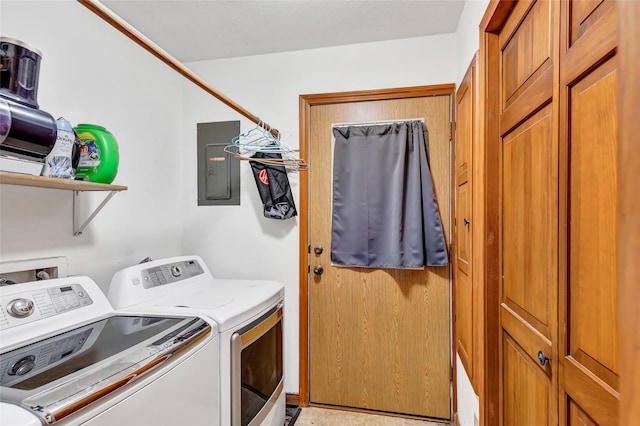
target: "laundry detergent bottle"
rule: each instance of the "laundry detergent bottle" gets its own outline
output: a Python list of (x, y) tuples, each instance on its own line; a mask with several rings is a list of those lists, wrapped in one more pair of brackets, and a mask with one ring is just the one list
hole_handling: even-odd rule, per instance
[(99, 183), (110, 184), (114, 180), (117, 173), (119, 159), (119, 155), (117, 143), (113, 135), (105, 128), (97, 125), (89, 124), (80, 124), (73, 129), (76, 131), (80, 144), (80, 156), (78, 166), (76, 172), (76, 177), (89, 181)]

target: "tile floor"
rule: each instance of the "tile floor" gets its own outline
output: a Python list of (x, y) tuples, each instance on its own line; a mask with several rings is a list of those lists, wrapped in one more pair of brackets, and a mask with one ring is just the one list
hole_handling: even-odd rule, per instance
[(307, 407), (302, 409), (295, 422), (295, 426), (443, 426), (449, 423), (439, 422), (425, 421), (359, 413), (313, 407)]

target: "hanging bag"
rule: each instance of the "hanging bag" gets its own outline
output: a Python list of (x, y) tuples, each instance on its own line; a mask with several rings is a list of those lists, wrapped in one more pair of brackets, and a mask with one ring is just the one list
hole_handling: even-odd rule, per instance
[[(264, 208), (263, 212), (265, 217), (275, 219), (287, 219), (296, 216), (297, 214), (285, 166), (281, 166), (266, 164), (255, 161), (250, 161), (254, 177)], [(267, 159), (271, 158), (276, 159), (282, 158), (280, 153), (257, 152), (250, 158), (263, 159)]]

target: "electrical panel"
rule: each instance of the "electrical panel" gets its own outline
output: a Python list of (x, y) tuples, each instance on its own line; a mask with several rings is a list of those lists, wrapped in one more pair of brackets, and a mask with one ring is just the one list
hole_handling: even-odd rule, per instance
[(225, 122), (197, 123), (198, 175), (198, 205), (240, 205), (240, 169), (239, 160), (224, 149), (231, 144), (231, 139), (240, 133), (240, 121), (229, 121)]

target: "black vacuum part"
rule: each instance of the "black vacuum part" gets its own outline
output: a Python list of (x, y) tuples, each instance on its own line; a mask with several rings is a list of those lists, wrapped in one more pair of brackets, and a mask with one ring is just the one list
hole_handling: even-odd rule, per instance
[(3, 96), (8, 104), (11, 116), (11, 124), (9, 132), (5, 140), (0, 145), (0, 150), (38, 160), (45, 157), (52, 149), (56, 141), (57, 131), (56, 120), (48, 113), (41, 110), (25, 106), (10, 100)]

